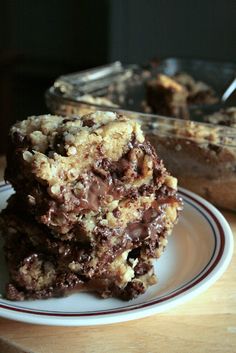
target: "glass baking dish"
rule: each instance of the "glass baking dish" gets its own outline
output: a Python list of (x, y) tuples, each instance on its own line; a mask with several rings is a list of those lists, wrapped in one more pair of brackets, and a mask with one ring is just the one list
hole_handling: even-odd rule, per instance
[[(48, 89), (46, 93), (46, 103), (51, 111), (66, 111), (71, 114), (77, 114), (93, 105), (103, 109), (112, 108), (120, 108), (131, 111), (147, 112), (144, 107), (146, 91), (146, 83), (159, 73), (172, 76), (180, 72), (186, 72), (196, 79), (204, 82), (213, 87), (219, 102), (225, 90), (236, 76), (236, 65), (229, 63), (216, 63), (199, 60), (189, 60), (171, 58), (155, 63), (149, 64), (142, 67), (138, 65), (123, 65), (119, 62), (81, 72), (65, 75), (60, 77), (55, 81), (53, 86)], [(202, 109), (207, 112), (217, 110), (221, 103), (206, 105), (190, 105), (191, 119), (197, 120), (201, 120), (201, 114), (196, 114)], [(228, 104), (231, 104), (230, 99)]]
[[(55, 114), (66, 115), (81, 115), (98, 110), (111, 110), (126, 114), (131, 118), (137, 119), (142, 123), (144, 131), (156, 149), (159, 155), (164, 161), (167, 168), (179, 181), (179, 185), (187, 188), (199, 194), (219, 207), (236, 211), (236, 128), (203, 123), (201, 117), (217, 110), (221, 106), (220, 98), (227, 87), (235, 76), (236, 66), (232, 64), (211, 63), (202, 61), (174, 59), (167, 59), (160, 62), (142, 67), (135, 65), (123, 65), (119, 62), (102, 67), (59, 77), (46, 93), (46, 103), (50, 111)], [(147, 81), (158, 73), (173, 75), (180, 71), (184, 71), (214, 87), (216, 94), (219, 99), (219, 103), (208, 105), (193, 105), (189, 107), (191, 120), (185, 120), (142, 113), (145, 99), (145, 89)]]
[(209, 124), (170, 118), (152, 117), (139, 117), (141, 121), (146, 120), (143, 124), (143, 128), (148, 138), (156, 149), (159, 155), (164, 161), (167, 168), (172, 174), (178, 178), (179, 185), (197, 193), (219, 207), (225, 209), (236, 210), (236, 128), (224, 127)]

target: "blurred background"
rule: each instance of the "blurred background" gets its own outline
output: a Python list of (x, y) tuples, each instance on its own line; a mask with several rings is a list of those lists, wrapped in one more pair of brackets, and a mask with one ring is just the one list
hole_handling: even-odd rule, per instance
[(236, 0), (200, 0), (196, 1), (186, 0), (101, 0), (97, 1), (87, 0), (43, 0), (39, 1), (25, 0), (1, 0), (0, 5), (0, 124), (3, 134), (0, 143), (0, 153), (4, 152), (6, 148), (7, 131), (12, 123), (34, 114), (41, 114), (47, 112), (44, 100), (45, 91), (59, 75), (105, 64), (116, 60), (120, 60), (125, 63), (144, 63), (153, 58), (179, 57), (205, 59), (220, 61), (236, 62)]

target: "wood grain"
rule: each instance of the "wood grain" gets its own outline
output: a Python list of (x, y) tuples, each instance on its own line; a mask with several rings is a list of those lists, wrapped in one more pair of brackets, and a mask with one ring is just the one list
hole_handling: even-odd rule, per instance
[[(223, 276), (208, 290), (189, 302), (162, 314), (158, 314), (148, 318), (118, 324), (88, 327), (52, 327), (26, 324), (0, 318), (0, 353), (20, 353), (24, 352), (45, 353), (76, 353), (80, 352), (87, 353), (164, 353), (214, 353), (231, 353), (236, 352), (236, 252), (234, 248), (234, 255), (229, 267)], [(231, 225), (236, 241), (236, 214), (229, 212), (222, 212)], [(0, 171), (5, 161), (0, 158)]]

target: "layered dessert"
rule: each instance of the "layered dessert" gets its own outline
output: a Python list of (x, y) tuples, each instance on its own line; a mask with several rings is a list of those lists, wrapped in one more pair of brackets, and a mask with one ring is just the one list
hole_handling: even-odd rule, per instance
[(171, 78), (165, 75), (161, 74), (155, 78), (147, 82), (147, 105), (152, 108), (152, 112), (158, 114), (166, 116), (172, 116), (185, 119), (189, 117), (188, 113), (187, 104), (187, 99), (188, 93), (185, 87), (184, 87)]
[(156, 78), (147, 81), (146, 92), (146, 100), (142, 105), (145, 112), (158, 114), (160, 115), (185, 119), (189, 119), (189, 107), (193, 105), (211, 105), (217, 103), (218, 99), (213, 89), (205, 83), (201, 81), (196, 81), (193, 77), (186, 73), (179, 73), (171, 77), (163, 74), (158, 74)]
[(67, 295), (76, 291), (93, 291), (104, 297), (114, 296), (128, 300), (145, 292), (148, 287), (157, 282), (153, 269), (153, 260), (161, 255), (167, 244), (167, 238), (178, 218), (183, 203), (177, 194), (177, 180), (169, 174), (149, 142), (145, 139), (139, 124), (135, 121), (118, 114), (110, 112), (96, 112), (79, 118), (47, 115), (29, 118), (14, 125), (10, 132), (10, 147), (7, 160), (6, 178), (13, 186), (16, 192), (9, 200), (7, 208), (1, 213), (1, 225), (5, 243), (5, 253), (10, 275), (10, 280), (7, 286), (6, 297), (11, 300), (33, 299)]

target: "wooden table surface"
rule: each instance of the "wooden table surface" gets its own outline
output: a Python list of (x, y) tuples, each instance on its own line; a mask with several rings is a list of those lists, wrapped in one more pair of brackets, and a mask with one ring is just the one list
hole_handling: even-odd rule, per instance
[[(198, 352), (215, 353), (236, 352), (236, 250), (234, 250), (234, 256), (225, 274), (211, 287), (205, 292), (189, 302), (167, 312), (146, 318), (118, 324), (88, 327), (54, 327), (25, 324), (0, 318), (0, 353), (32, 352), (43, 353), (106, 353), (111, 352), (118, 353), (151, 353), (155, 352), (162, 353), (193, 353)], [(236, 214), (229, 212), (222, 212), (230, 224), (236, 239)], [(4, 165), (4, 159), (0, 157), (0, 178)]]

